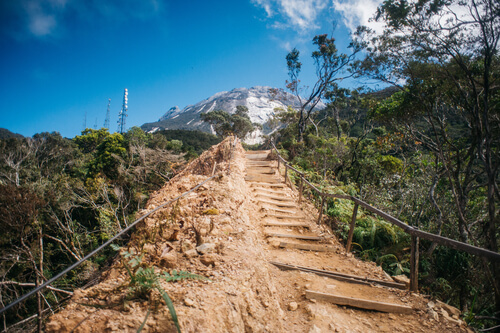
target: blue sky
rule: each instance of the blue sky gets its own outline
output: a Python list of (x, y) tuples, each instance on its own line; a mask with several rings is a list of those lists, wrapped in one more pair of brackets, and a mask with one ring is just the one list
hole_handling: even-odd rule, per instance
[(0, 126), (27, 136), (46, 131), (56, 131), (69, 138), (81, 133), (86, 113), (86, 127), (103, 127), (108, 101), (111, 97), (110, 131), (116, 131), (125, 87), (129, 92), (127, 128), (156, 120), (171, 107), (177, 105), (181, 108), (198, 102), (218, 92), (235, 88), (262, 85), (283, 88), (287, 77), (285, 56), (294, 46), (300, 50), (304, 64), (302, 79), (306, 84), (313, 81), (313, 67), (310, 61), (311, 41), (316, 34), (332, 32), (333, 22), (337, 22), (334, 34), (341, 49), (348, 44), (349, 33), (358, 23), (366, 23), (378, 4), (379, 0), (182, 0), (0, 0)]

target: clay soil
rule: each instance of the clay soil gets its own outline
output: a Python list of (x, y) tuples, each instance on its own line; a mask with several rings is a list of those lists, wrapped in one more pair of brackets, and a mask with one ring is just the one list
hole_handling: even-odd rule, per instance
[[(187, 166), (185, 170), (152, 196), (145, 211), (139, 212), (139, 216), (192, 188), (209, 177), (214, 172), (217, 176), (175, 204), (158, 211), (146, 219), (135, 231), (124, 251), (144, 255), (141, 264), (144, 268), (153, 267), (156, 272), (188, 271), (205, 277), (210, 280), (184, 280), (176, 282), (161, 281), (161, 287), (172, 297), (182, 332), (471, 332), (453, 310), (421, 294), (379, 286), (350, 283), (295, 270), (282, 270), (269, 262), (273, 261), (388, 281), (393, 280), (373, 263), (361, 261), (349, 254), (327, 227), (317, 225), (318, 211), (306, 200), (299, 204), (297, 191), (259, 180), (248, 175), (258, 175), (255, 161), (269, 159), (266, 152), (248, 155), (238, 143), (232, 154), (230, 140), (226, 139)], [(110, 270), (104, 273), (99, 283), (86, 289), (77, 290), (65, 308), (50, 317), (45, 328), (45, 332), (136, 332), (150, 311), (142, 332), (177, 332), (168, 309), (157, 290), (138, 298), (129, 287), (130, 278), (118, 255)], [(407, 314), (386, 313), (336, 305), (325, 301), (306, 298), (306, 290), (408, 306), (414, 310)], [(304, 244), (329, 245), (333, 252), (315, 252), (278, 247), (282, 241)], [(311, 241), (268, 237), (267, 233), (320, 236), (323, 240)], [(264, 224), (269, 223), (295, 222), (306, 223), (307, 227), (269, 227)], [(302, 217), (301, 221), (278, 219), (270, 215), (284, 214), (281, 210), (295, 211), (289, 216)], [(282, 202), (293, 203), (293, 208), (274, 207), (269, 196), (282, 198)], [(274, 161), (268, 161), (274, 173), (264, 176), (282, 180)]]

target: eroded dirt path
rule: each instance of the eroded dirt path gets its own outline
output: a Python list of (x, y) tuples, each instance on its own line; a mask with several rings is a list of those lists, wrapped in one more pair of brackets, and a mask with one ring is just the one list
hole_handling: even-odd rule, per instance
[[(215, 161), (220, 177), (206, 184), (180, 201), (178, 205), (161, 210), (145, 220), (144, 224), (134, 234), (127, 248), (128, 251), (143, 254), (143, 267), (152, 267), (158, 272), (184, 270), (205, 276), (212, 281), (185, 280), (174, 283), (161, 282), (162, 288), (167, 291), (174, 303), (183, 332), (430, 332), (467, 332), (464, 323), (451, 317), (453, 310), (432, 302), (423, 296), (374, 284), (357, 284), (302, 271), (281, 269), (271, 262), (303, 266), (343, 274), (393, 282), (381, 269), (372, 263), (363, 262), (349, 255), (327, 228), (316, 225), (317, 211), (306, 200), (299, 204), (297, 194), (284, 184), (277, 171), (277, 163), (268, 159), (269, 151), (245, 152), (239, 144), (231, 163), (231, 173), (226, 173), (229, 141), (225, 140), (205, 153), (180, 175), (172, 180), (149, 201), (147, 209), (152, 209), (188, 190), (211, 175)], [(151, 313), (142, 332), (176, 332), (169, 313), (158, 292), (152, 292), (148, 298), (134, 298), (129, 286), (129, 276), (118, 258), (110, 270), (104, 274), (99, 284), (84, 290), (77, 291), (65, 309), (52, 316), (46, 326), (46, 332), (136, 332), (149, 309)], [(319, 292), (407, 306), (414, 310), (406, 314), (384, 313), (337, 305), (312, 297), (307, 291)], [(204, 245), (197, 247), (194, 227), (199, 231)], [(313, 246), (315, 251), (305, 251), (293, 247)]]

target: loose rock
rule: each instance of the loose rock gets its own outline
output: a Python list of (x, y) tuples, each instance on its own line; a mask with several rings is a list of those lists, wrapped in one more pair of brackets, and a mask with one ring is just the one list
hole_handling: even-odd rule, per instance
[(293, 311), (297, 310), (298, 306), (299, 305), (295, 302), (290, 302), (288, 306), (288, 309), (289, 311)]
[(212, 243), (205, 243), (197, 247), (196, 248), (197, 252), (201, 254), (204, 254), (209, 253), (214, 251), (216, 246)]

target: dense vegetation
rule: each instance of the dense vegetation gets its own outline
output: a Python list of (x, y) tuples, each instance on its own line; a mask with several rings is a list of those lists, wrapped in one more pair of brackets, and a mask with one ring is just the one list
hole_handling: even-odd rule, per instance
[[(124, 134), (110, 133), (105, 129), (96, 130), (87, 129), (73, 139), (67, 139), (56, 133), (41, 133), (29, 138), (12, 137), (0, 141), (0, 273), (1, 306), (5, 306), (38, 284), (42, 283), (85, 255), (124, 228), (135, 219), (135, 213), (143, 208), (151, 192), (157, 190), (167, 181), (191, 158), (217, 139), (204, 133), (192, 132), (161, 133), (147, 134), (136, 126)], [(64, 290), (70, 291), (86, 283), (97, 274), (100, 267), (114, 254), (109, 249), (68, 274), (43, 293), (40, 300), (44, 308), (54, 305), (68, 294)], [(32, 298), (3, 315), (3, 327), (37, 312), (37, 298)]]
[[(318, 80), (300, 109), (278, 110), (276, 120), (286, 125), (275, 137), (284, 155), (326, 191), (355, 195), (415, 227), (497, 252), (500, 233), (500, 194), (498, 187), (500, 164), (500, 58), (498, 54), (498, 42), (500, 38), (500, 8), (498, 3), (488, 1), (464, 2), (419, 1), (413, 2), (387, 0), (378, 10), (377, 19), (387, 24), (383, 35), (376, 35), (364, 27), (358, 28), (351, 54), (339, 54), (335, 46), (335, 40), (323, 34), (312, 40), (317, 49), (313, 52)], [(420, 244), (420, 285), (422, 290), (462, 309), (468, 321), (479, 328), (497, 326), (500, 313), (500, 264), (422, 240)], [(354, 236), (354, 248), (360, 257), (378, 262), (390, 274), (407, 273), (409, 266), (409, 237), (397, 228), (365, 212), (360, 212)], [(352, 203), (342, 200), (328, 201), (327, 214), (334, 229), (345, 239), (353, 209)], [(352, 90), (339, 87), (339, 80), (351, 76), (380, 81), (392, 87), (377, 93), (363, 93), (363, 88)], [(293, 93), (304, 91), (299, 82), (300, 69), (299, 51), (294, 49), (287, 57), (290, 79), (287, 86)], [(308, 111), (320, 99), (330, 100), (327, 109), (316, 113)], [(364, 49), (364, 56), (354, 57), (359, 47)]]

